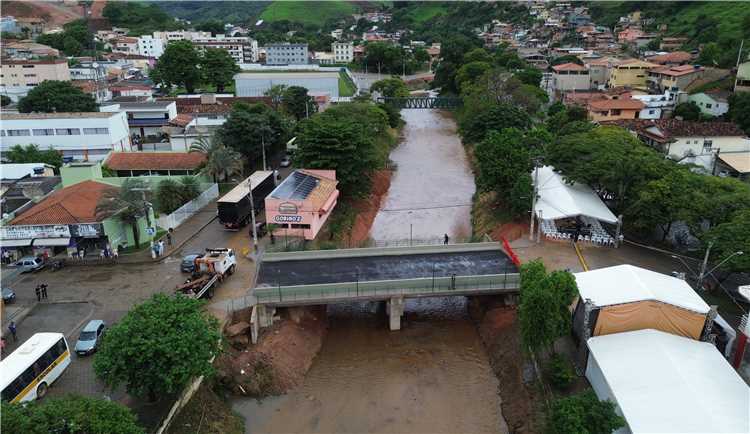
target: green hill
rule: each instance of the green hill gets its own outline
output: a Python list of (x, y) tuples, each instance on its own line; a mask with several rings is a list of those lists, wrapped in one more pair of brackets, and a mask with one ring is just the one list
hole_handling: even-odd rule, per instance
[(285, 20), (307, 24), (322, 26), (327, 20), (342, 18), (357, 12), (358, 8), (352, 3), (347, 1), (339, 0), (337, 1), (301, 1), (297, 2), (279, 1), (275, 1), (269, 4), (262, 13), (260, 18), (269, 22), (273, 22)]

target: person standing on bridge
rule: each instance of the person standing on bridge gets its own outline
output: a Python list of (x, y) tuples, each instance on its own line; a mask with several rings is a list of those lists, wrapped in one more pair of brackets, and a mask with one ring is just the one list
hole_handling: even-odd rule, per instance
[(444, 236), (444, 243), (445, 245), (449, 244), (449, 237), (447, 233)]

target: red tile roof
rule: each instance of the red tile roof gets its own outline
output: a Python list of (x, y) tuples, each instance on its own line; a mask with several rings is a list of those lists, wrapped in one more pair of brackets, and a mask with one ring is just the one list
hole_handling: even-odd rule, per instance
[(188, 114), (178, 114), (177, 116), (169, 121), (169, 124), (184, 128), (185, 127), (193, 120), (192, 116)]
[(111, 170), (193, 170), (197, 168), (205, 161), (206, 157), (204, 154), (195, 152), (190, 153), (180, 152), (111, 152), (105, 163)]
[(640, 110), (645, 107), (644, 103), (638, 100), (630, 99), (600, 99), (598, 100), (593, 100), (589, 101), (589, 107), (594, 110), (610, 110), (614, 109), (629, 110)]
[(100, 221), (95, 214), (96, 207), (102, 197), (108, 192), (115, 192), (119, 188), (106, 184), (88, 180), (64, 188), (53, 193), (49, 196), (12, 220), (9, 225), (73, 224), (82, 223), (94, 223)]
[(688, 62), (692, 59), (692, 55), (690, 53), (683, 51), (676, 51), (674, 52), (668, 53), (660, 55), (652, 56), (646, 59), (650, 62), (661, 64), (679, 64)]
[[(649, 120), (637, 119), (635, 120), (618, 120), (605, 123), (617, 125), (635, 132), (652, 138), (660, 142), (669, 140), (676, 137), (748, 137), (736, 124), (729, 122), (707, 122), (687, 121), (675, 119), (665, 119)], [(647, 130), (652, 127), (656, 127), (661, 131), (662, 135), (653, 134)]]
[(580, 65), (570, 62), (572, 63), (566, 63), (558, 65), (552, 67), (553, 70), (557, 72), (562, 71), (584, 71), (587, 69), (586, 68)]
[(159, 101), (175, 101), (178, 114), (197, 114), (206, 113), (227, 114), (231, 111), (233, 104), (237, 102), (258, 103), (262, 103), (271, 106), (272, 102), (270, 97), (216, 97), (216, 104), (209, 104), (201, 103), (200, 97), (190, 97), (186, 98), (158, 98)]
[(670, 76), (682, 76), (703, 71), (705, 69), (701, 66), (685, 65), (680, 65), (682, 66), (662, 67), (653, 69), (649, 72)]

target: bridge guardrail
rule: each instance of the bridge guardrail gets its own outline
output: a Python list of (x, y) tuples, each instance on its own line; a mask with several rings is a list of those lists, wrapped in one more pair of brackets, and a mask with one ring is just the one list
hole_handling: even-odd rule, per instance
[(298, 302), (348, 298), (352, 299), (361, 298), (387, 298), (395, 296), (414, 296), (436, 294), (447, 295), (458, 292), (476, 291), (477, 293), (511, 289), (518, 289), (520, 282), (520, 275), (516, 273), (494, 274), (496, 275), (432, 277), (398, 280), (355, 282), (328, 284), (291, 286), (259, 287), (254, 289), (253, 293), (259, 304), (291, 303)]

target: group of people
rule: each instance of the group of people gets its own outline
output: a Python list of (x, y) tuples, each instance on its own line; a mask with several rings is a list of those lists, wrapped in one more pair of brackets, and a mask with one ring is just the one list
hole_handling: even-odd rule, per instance
[(36, 297), (37, 295), (37, 300), (40, 301), (43, 299), (47, 299), (48, 298), (47, 293), (48, 286), (45, 282), (41, 284), (36, 286), (35, 291)]

